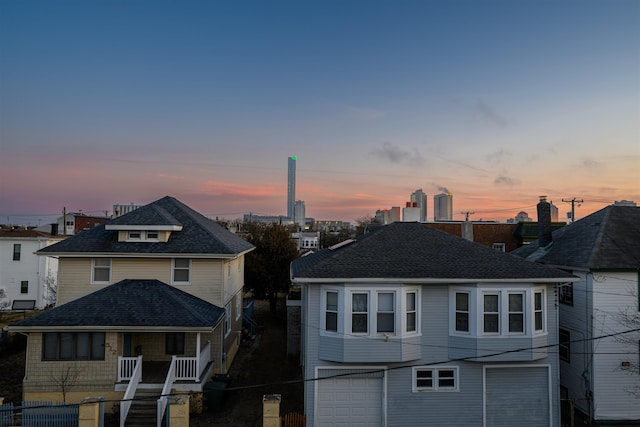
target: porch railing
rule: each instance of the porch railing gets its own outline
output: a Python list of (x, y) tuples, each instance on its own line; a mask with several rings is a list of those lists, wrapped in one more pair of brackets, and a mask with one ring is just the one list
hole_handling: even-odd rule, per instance
[(132, 376), (137, 364), (139, 359), (141, 360), (141, 357), (126, 357), (118, 356), (118, 382), (130, 380)]
[(139, 356), (134, 359), (137, 359), (128, 385), (120, 405), (120, 427), (124, 427), (126, 418), (132, 403), (132, 399), (134, 398), (138, 385), (141, 380), (142, 376), (142, 356)]
[(173, 356), (165, 382), (162, 391), (161, 396), (157, 402), (157, 427), (161, 427), (162, 419), (164, 415), (173, 384), (176, 380), (176, 375), (177, 357)]
[(178, 381), (185, 381), (192, 380), (198, 382), (202, 373), (206, 367), (210, 359), (211, 349), (211, 343), (208, 343), (196, 357), (176, 357), (175, 360), (176, 365), (175, 370), (175, 379)]

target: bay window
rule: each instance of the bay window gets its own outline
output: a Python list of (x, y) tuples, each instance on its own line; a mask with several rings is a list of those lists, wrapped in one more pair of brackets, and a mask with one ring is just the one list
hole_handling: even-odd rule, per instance
[(452, 287), (449, 292), (450, 322), (450, 334), (457, 335), (485, 336), (487, 337), (517, 335), (527, 336), (538, 335), (546, 332), (545, 294), (544, 289), (540, 287), (522, 286), (514, 285), (507, 288), (499, 288), (479, 285), (472, 287)]
[(365, 287), (323, 288), (321, 295), (321, 333), (342, 334), (347, 337), (354, 335), (375, 338), (385, 338), (418, 334), (420, 330), (419, 291), (416, 287), (408, 288), (400, 286), (376, 289), (371, 287)]

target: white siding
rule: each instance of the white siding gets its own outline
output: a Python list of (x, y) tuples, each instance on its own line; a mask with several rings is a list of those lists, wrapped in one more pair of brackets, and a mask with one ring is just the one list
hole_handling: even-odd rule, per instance
[[(624, 336), (632, 339), (632, 344), (626, 343), (614, 337), (596, 340), (593, 345), (594, 351), (594, 405), (595, 409), (594, 418), (598, 420), (640, 420), (640, 403), (637, 397), (629, 391), (640, 386), (640, 375), (637, 370), (638, 357), (638, 342), (640, 334), (636, 332)], [(594, 333), (597, 336), (610, 334), (630, 329), (619, 323), (619, 313), (627, 308), (633, 313), (638, 313), (637, 296), (637, 288), (638, 273), (620, 273), (604, 272), (602, 273), (593, 273)], [(624, 370), (621, 363), (626, 361), (633, 363), (636, 369), (632, 370)]]

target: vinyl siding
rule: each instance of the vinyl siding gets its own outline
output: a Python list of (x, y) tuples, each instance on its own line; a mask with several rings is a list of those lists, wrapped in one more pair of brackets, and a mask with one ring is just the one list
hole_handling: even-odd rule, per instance
[[(74, 300), (108, 286), (101, 284), (91, 284), (92, 266), (92, 258), (61, 258), (58, 275), (58, 304), (63, 304), (69, 301)], [(223, 261), (214, 259), (192, 259), (190, 284), (173, 285), (180, 289), (220, 307), (224, 307), (222, 290), (223, 282), (222, 272), (223, 268)], [(111, 284), (116, 283), (125, 279), (156, 279), (168, 284), (172, 284), (172, 258), (151, 259), (143, 258), (112, 258), (111, 271)], [(233, 288), (242, 288), (242, 283), (236, 280)]]
[[(304, 359), (305, 379), (314, 379), (316, 367), (351, 367), (355, 365), (387, 367), (386, 378), (386, 423), (390, 426), (443, 426), (482, 425), (483, 415), (483, 367), (488, 364), (480, 362), (451, 361), (449, 347), (458, 344), (449, 337), (449, 290), (447, 285), (422, 285), (420, 304), (421, 336), (418, 342), (411, 344), (420, 350), (420, 359), (404, 362), (382, 361), (378, 354), (360, 352), (360, 360), (352, 359), (349, 364), (322, 360), (319, 355), (335, 351), (339, 354), (345, 347), (335, 344), (330, 348), (324, 348), (326, 341), (321, 338), (319, 330), (321, 293), (318, 285), (303, 285)], [(438, 367), (458, 367), (458, 391), (444, 391), (412, 392), (412, 366), (431, 364)], [(559, 425), (558, 398), (558, 373), (557, 352), (550, 352), (535, 363), (548, 365), (552, 376), (552, 425)], [(545, 294), (547, 298), (547, 334), (542, 342), (557, 343), (557, 302), (553, 287), (548, 287)], [(305, 385), (305, 410), (308, 426), (314, 426), (315, 384), (309, 380)], [(526, 385), (531, 379), (525, 375), (519, 379), (521, 385)], [(521, 344), (528, 349), (533, 340), (529, 340)], [(549, 399), (546, 388), (540, 399)], [(492, 343), (491, 351), (501, 351)], [(509, 362), (516, 367), (523, 364), (516, 362)], [(477, 345), (485, 347), (484, 340)], [(515, 344), (507, 344), (510, 349)], [(508, 341), (512, 339), (506, 338), (501, 341)]]
[[(621, 369), (622, 361), (628, 361), (638, 366), (638, 340), (640, 340), (640, 332), (623, 336), (631, 338), (632, 344), (624, 343), (614, 337), (600, 339), (594, 342), (593, 375), (594, 416), (595, 420), (640, 420), (640, 405), (637, 397), (629, 391), (640, 384), (640, 375), (636, 367), (634, 371)], [(637, 291), (638, 272), (623, 273), (603, 272), (593, 272), (594, 335), (596, 336), (628, 330), (628, 326), (621, 325), (617, 319), (619, 312), (628, 308), (631, 313), (638, 313), (637, 297), (633, 292)]]

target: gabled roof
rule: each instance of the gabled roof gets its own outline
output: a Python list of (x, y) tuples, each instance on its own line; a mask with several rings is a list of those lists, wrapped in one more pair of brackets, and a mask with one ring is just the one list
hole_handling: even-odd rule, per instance
[(539, 250), (538, 240), (511, 253), (524, 258), (535, 259), (538, 263), (560, 266), (572, 267), (592, 270), (603, 269), (640, 269), (640, 207), (610, 205), (586, 217), (553, 232), (553, 244), (544, 251)]
[[(191, 254), (220, 256), (224, 257), (233, 256), (250, 251), (254, 246), (172, 197), (167, 196), (108, 222), (73, 236), (61, 242), (39, 250), (38, 254), (63, 256), (87, 253), (100, 254)], [(182, 230), (172, 232), (167, 242), (118, 242), (118, 231), (106, 229), (110, 225), (120, 226), (143, 225), (181, 226)]]
[(429, 281), (440, 280), (452, 283), (458, 281), (516, 280), (543, 281), (571, 281), (575, 277), (565, 272), (524, 260), (463, 239), (418, 223), (397, 222), (380, 228), (355, 240), (356, 241), (333, 250), (326, 249), (293, 261), (291, 269), (293, 282), (350, 279), (412, 279)]
[(127, 279), (106, 287), (90, 294), (11, 325), (8, 329), (18, 331), (67, 328), (98, 329), (131, 328), (149, 328), (196, 329), (211, 330), (224, 316), (225, 310), (158, 280), (147, 280)]

